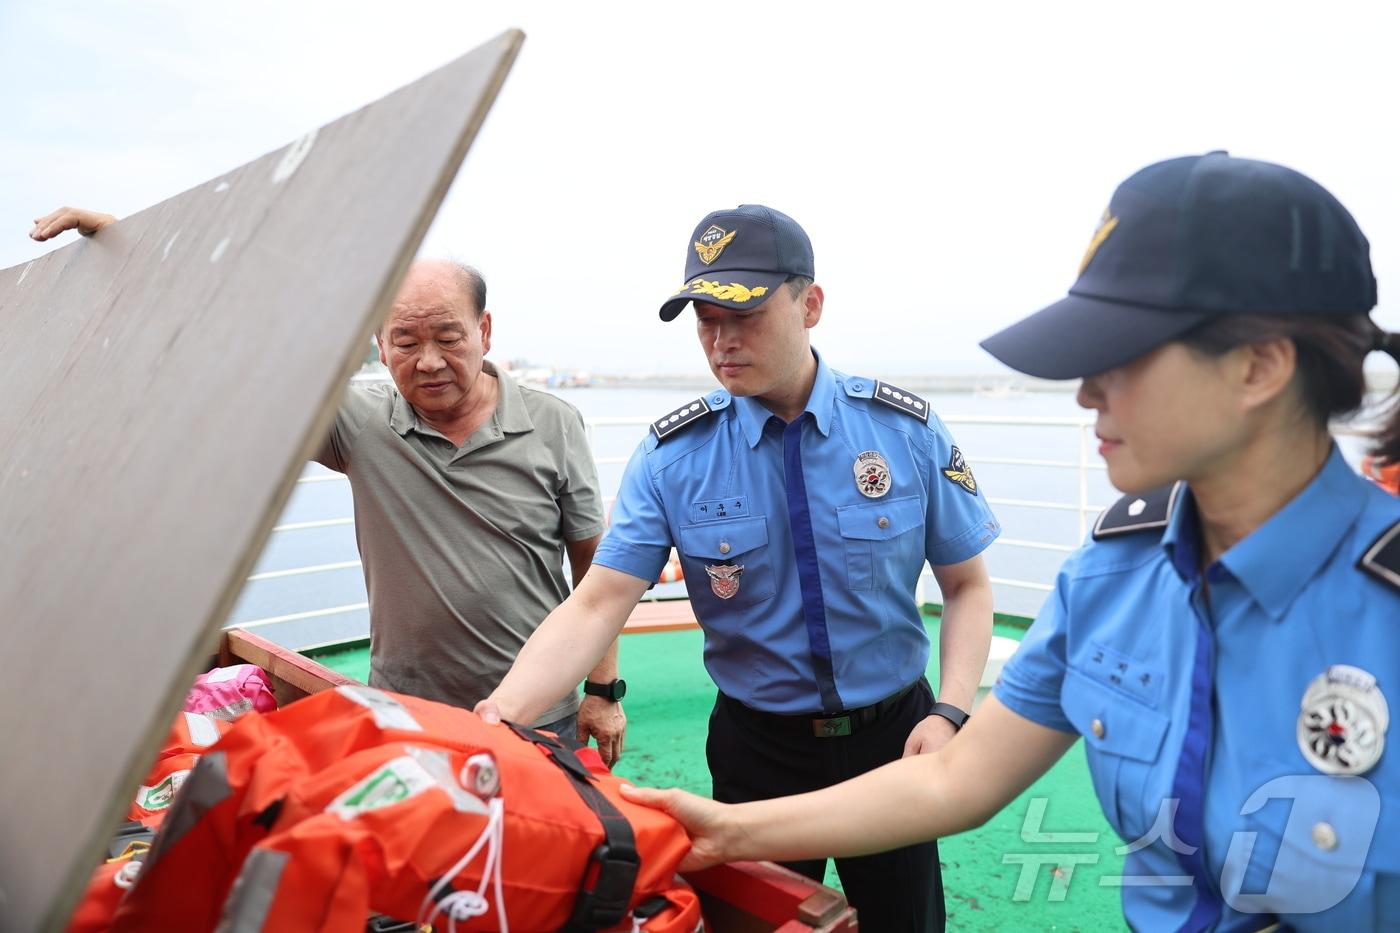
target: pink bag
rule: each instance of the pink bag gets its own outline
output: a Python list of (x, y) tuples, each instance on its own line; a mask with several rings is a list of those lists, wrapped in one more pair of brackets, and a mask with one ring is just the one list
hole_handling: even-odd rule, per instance
[(239, 664), (215, 669), (197, 676), (184, 705), (184, 711), (203, 714), (214, 719), (232, 721), (247, 711), (268, 712), (277, 709), (277, 703), (266, 673), (254, 664)]

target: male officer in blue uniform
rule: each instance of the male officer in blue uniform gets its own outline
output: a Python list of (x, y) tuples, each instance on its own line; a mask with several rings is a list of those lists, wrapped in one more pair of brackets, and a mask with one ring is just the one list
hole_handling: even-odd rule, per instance
[[(696, 614), (705, 633), (705, 663), (719, 690), (706, 745), (716, 799), (737, 802), (816, 790), (900, 757), (939, 749), (964, 722), (986, 661), (991, 637), (991, 586), (980, 554), (1001, 532), (966, 461), (924, 399), (886, 382), (838, 373), (811, 349), (808, 333), (824, 311), (810, 241), (794, 220), (764, 206), (746, 205), (704, 217), (687, 243), (686, 283), (660, 307), (662, 320), (672, 321), (693, 301), (699, 341), (722, 387), (658, 418), (626, 469), (607, 535), (585, 580), (532, 637), (498, 690), (477, 711), (523, 722), (582, 680), (677, 547)], [(867, 929), (883, 931), (942, 929), (944, 916), (936, 842), (836, 862), (846, 891)], [(936, 703), (924, 674), (930, 647), (913, 595), (925, 561), (931, 564), (945, 601), (940, 648), (940, 701)], [(793, 866), (820, 880), (825, 859)]]

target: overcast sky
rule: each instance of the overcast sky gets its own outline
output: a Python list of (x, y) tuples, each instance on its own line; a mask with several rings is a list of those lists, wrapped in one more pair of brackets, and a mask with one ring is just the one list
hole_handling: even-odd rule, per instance
[(999, 370), (976, 340), (1062, 295), (1115, 184), (1149, 161), (1218, 148), (1291, 165), (1324, 183), (1350, 207), (1370, 239), (1383, 301), (1376, 320), (1400, 330), (1400, 195), (1397, 189), (1397, 17), (1385, 3), (1182, 2), (889, 5), (878, 3), (542, 3), (148, 2), (0, 2), (0, 268), (28, 260), (52, 247), (28, 240), (29, 219), (67, 202), (127, 215), (250, 160), (418, 77), (513, 25), (527, 31), (525, 47), (428, 238), (424, 251), (459, 255), (486, 271), (496, 326), (495, 356), (603, 371), (703, 371), (690, 315), (664, 326), (656, 308), (680, 283), (693, 225), (709, 210), (757, 200), (794, 215), (811, 234), (828, 310), (813, 339), (840, 368), (872, 374)]

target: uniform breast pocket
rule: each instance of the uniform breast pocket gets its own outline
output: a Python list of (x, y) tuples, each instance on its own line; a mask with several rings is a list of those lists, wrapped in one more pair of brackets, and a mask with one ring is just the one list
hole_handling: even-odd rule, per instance
[(854, 590), (881, 589), (900, 582), (909, 573), (917, 574), (922, 566), (924, 513), (921, 500), (916, 495), (889, 500), (837, 508), (838, 525), (845, 551), (848, 586)]
[(1222, 894), (1232, 907), (1244, 911), (1306, 916), (1318, 923), (1317, 929), (1392, 929), (1400, 912), (1400, 850), (1392, 843), (1400, 826), (1400, 801), (1384, 797), (1372, 780), (1309, 773), (1307, 764), (1259, 757), (1256, 770), (1261, 780), (1242, 805), (1240, 827), (1230, 838), (1221, 879)]
[(1163, 801), (1151, 798), (1151, 790), (1169, 720), (1164, 713), (1071, 667), (1066, 672), (1061, 695), (1062, 707), (1067, 717), (1086, 742), (1092, 781), (1106, 816), (1124, 839), (1130, 841), (1144, 836), (1153, 825)]
[(768, 543), (766, 517), (757, 516), (748, 518), (705, 523), (679, 527), (678, 549), (682, 557), (685, 580), (689, 594), (702, 618), (705, 609), (730, 610), (751, 606), (771, 598), (776, 592), (775, 573)]

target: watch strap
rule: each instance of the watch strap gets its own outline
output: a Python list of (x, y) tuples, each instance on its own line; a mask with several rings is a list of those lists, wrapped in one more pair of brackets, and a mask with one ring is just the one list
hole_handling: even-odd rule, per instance
[(955, 726), (955, 730), (960, 730), (971, 715), (956, 706), (943, 702), (935, 702), (931, 710), (931, 714), (940, 716), (948, 720)]
[(624, 680), (615, 679), (606, 683), (601, 683), (585, 680), (583, 687), (585, 695), (601, 697), (614, 702), (620, 701), (625, 690)]

